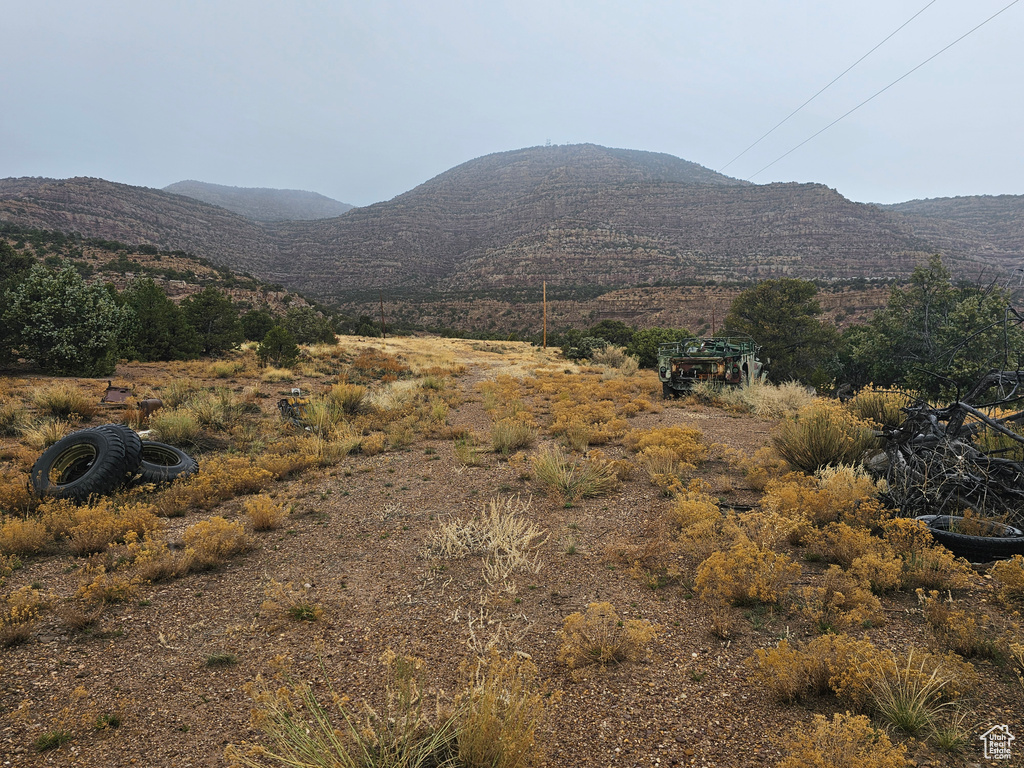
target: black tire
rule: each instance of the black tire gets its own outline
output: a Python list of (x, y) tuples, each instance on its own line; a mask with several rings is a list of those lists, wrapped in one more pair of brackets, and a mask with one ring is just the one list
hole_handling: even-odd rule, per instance
[(37, 496), (67, 499), (80, 503), (92, 496), (106, 495), (120, 485), (126, 474), (126, 447), (121, 435), (116, 431), (97, 428), (91, 428), (78, 431), (63, 438), (44, 451), (33, 465), (30, 476), (33, 489)]
[(198, 463), (191, 457), (176, 447), (158, 442), (146, 441), (142, 443), (141, 463), (135, 484), (159, 484), (168, 483), (178, 478), (192, 475), (198, 471)]
[(986, 523), (992, 535), (983, 536), (962, 534), (951, 531), (963, 517), (944, 515), (927, 515), (915, 518), (925, 523), (936, 540), (956, 555), (972, 562), (985, 562), (1010, 558), (1015, 555), (1024, 555), (1024, 531), (1012, 526), (992, 522)]
[(124, 443), (126, 451), (124, 484), (130, 482), (141, 467), (143, 442), (135, 431), (126, 425), (113, 423), (96, 427), (96, 429), (103, 429), (111, 431), (120, 436)]
[(663, 399), (672, 399), (676, 397), (676, 393), (674, 389), (666, 382), (662, 382), (663, 390)]

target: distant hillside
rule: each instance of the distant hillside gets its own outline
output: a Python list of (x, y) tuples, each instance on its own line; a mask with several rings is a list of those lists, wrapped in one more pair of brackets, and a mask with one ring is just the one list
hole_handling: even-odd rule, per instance
[(383, 290), (391, 296), (430, 301), (446, 292), (502, 294), (547, 286), (590, 291), (646, 285), (699, 285), (785, 276), (822, 280), (901, 279), (930, 254), (941, 250), (953, 273), (974, 278), (983, 270), (1006, 272), (1024, 257), (1011, 227), (989, 239), (987, 228), (961, 219), (940, 219), (850, 201), (821, 184), (749, 184), (669, 155), (583, 145), (530, 148), (493, 154), (466, 162), (389, 201), (351, 210), (342, 217), (312, 221), (259, 222), (184, 196), (92, 179), (0, 179), (0, 220), (175, 250), (181, 249), (331, 302), (358, 302)]
[(0, 241), (5, 241), (16, 250), (31, 255), (36, 261), (55, 268), (70, 261), (84, 278), (109, 283), (122, 290), (134, 279), (151, 278), (174, 301), (180, 301), (208, 286), (218, 288), (237, 301), (255, 308), (263, 307), (281, 315), (288, 307), (310, 305), (303, 296), (245, 274), (236, 274), (229, 268), (215, 266), (207, 260), (182, 251), (163, 251), (148, 245), (133, 247), (116, 241), (67, 235), (61, 232), (38, 229), (9, 224), (0, 224)]
[(265, 188), (245, 188), (220, 185), (191, 180), (185, 180), (166, 186), (163, 191), (188, 197), (221, 207), (255, 221), (278, 221), (327, 219), (340, 216), (354, 207), (314, 192)]
[(916, 235), (936, 244), (937, 248), (944, 250), (952, 246), (969, 249), (976, 255), (1001, 265), (1008, 270), (1024, 267), (1024, 195), (1002, 195), (998, 196), (970, 196), (916, 200), (881, 207), (902, 215)]

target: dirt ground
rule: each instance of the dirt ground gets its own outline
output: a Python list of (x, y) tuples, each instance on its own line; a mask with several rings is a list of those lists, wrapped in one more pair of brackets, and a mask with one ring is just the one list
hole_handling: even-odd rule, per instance
[[(567, 504), (544, 493), (515, 463), (481, 450), (479, 467), (462, 464), (451, 439), (419, 439), (402, 450), (348, 458), (324, 470), (313, 469), (271, 488), (276, 500), (295, 504), (286, 528), (252, 535), (256, 547), (217, 569), (145, 588), (138, 599), (109, 607), (97, 626), (81, 634), (68, 631), (53, 614), (46, 614), (28, 643), (0, 650), (0, 766), (223, 766), (225, 746), (260, 739), (250, 720), (248, 684), (283, 668), (292, 679), (310, 680), (321, 690), (324, 678), (353, 698), (378, 699), (383, 686), (381, 656), (387, 649), (421, 657), (432, 686), (451, 692), (458, 687), (460, 663), (488, 647), (529, 656), (554, 696), (539, 732), (543, 766), (644, 765), (771, 766), (784, 754), (786, 734), (843, 708), (833, 697), (795, 705), (778, 704), (752, 677), (746, 662), (756, 649), (774, 646), (782, 637), (810, 637), (806, 621), (795, 610), (737, 609), (738, 631), (728, 641), (715, 637), (702, 603), (694, 599), (686, 580), (656, 589), (608, 553), (617, 542), (640, 542), (672, 502), (639, 471), (611, 494)], [(438, 562), (423, 552), (441, 520), (477, 516), (490, 499), (517, 495), (529, 504), (527, 514), (546, 534), (537, 572), (515, 572), (504, 585), (487, 584), (479, 556)], [(603, 600), (612, 603), (622, 619), (647, 619), (663, 628), (646, 661), (571, 671), (557, 660), (557, 633), (567, 615)], [(655, 410), (630, 418), (632, 429), (688, 423), (699, 428), (707, 440), (750, 454), (768, 441), (774, 423), (713, 408), (657, 400)], [(503, 372), (526, 372), (537, 360), (513, 361), (501, 346), (451, 344), (467, 371), (452, 381), (462, 390), (461, 403), (448, 414), (448, 424), (486, 435), (491, 425), (476, 384)], [(1024, 740), (1024, 703), (1007, 670), (979, 661), (984, 690), (972, 701), (972, 739), (992, 725), (1006, 724)], [(874, 643), (899, 650), (932, 642), (912, 594), (886, 598), (887, 625), (866, 631)], [(33, 583), (58, 597), (74, 593), (81, 563), (67, 551), (55, 549), (10, 575), (5, 590)], [(293, 585), (324, 611), (318, 621), (290, 621), (261, 610), (270, 581)], [(727, 507), (755, 505), (759, 500), (741, 472), (725, 462), (711, 462), (699, 471)], [(979, 741), (953, 757), (910, 740), (915, 765), (955, 766), (982, 763)], [(202, 517), (216, 514), (241, 521), (241, 497), (212, 510), (167, 520), (170, 540)], [(58, 728), (72, 732), (71, 741), (41, 754), (33, 745), (38, 736)], [(981, 575), (964, 600), (991, 600), (988, 584)], [(118, 713), (120, 726), (99, 730), (90, 725), (103, 713)], [(802, 563), (805, 584), (825, 568), (821, 563)], [(238, 661), (230, 666), (208, 666), (209, 658), (228, 653)], [(623, 447), (601, 446), (610, 458), (627, 458)], [(123, 381), (142, 374), (127, 368), (117, 371)], [(533, 452), (552, 440), (543, 433)], [(661, 388), (651, 372), (651, 396)]]

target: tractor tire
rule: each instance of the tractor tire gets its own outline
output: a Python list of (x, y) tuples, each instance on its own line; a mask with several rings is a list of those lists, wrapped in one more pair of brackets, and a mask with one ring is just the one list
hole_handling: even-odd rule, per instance
[(191, 457), (176, 447), (158, 442), (146, 441), (142, 443), (141, 462), (138, 476), (135, 481), (135, 485), (154, 484), (158, 485), (171, 482), (176, 479), (194, 474), (198, 471), (198, 463)]
[(122, 438), (126, 451), (124, 484), (130, 483), (140, 468), (142, 460), (142, 450), (143, 444), (141, 439), (135, 431), (126, 425), (110, 423), (96, 428), (103, 429), (113, 432)]
[(33, 490), (38, 497), (49, 497), (70, 500), (80, 504), (93, 496), (106, 495), (119, 486), (125, 477), (127, 451), (124, 440), (117, 431), (100, 428), (90, 428), (75, 432), (61, 439), (45, 450), (31, 468), (30, 479)]
[(992, 535), (984, 536), (962, 534), (951, 531), (964, 518), (959, 516), (937, 515), (927, 515), (915, 518), (926, 524), (935, 540), (958, 556), (975, 563), (1006, 559), (1019, 554), (1024, 556), (1024, 531), (1012, 526), (996, 523), (987, 523)]
[(673, 399), (677, 397), (676, 392), (668, 383), (664, 382), (662, 383), (663, 389), (663, 399)]

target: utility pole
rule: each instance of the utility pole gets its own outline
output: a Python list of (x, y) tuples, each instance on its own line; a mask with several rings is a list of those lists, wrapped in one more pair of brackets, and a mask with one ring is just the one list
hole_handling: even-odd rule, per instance
[(546, 281), (542, 281), (542, 285), (543, 297), (542, 301), (543, 305), (543, 349), (546, 349), (547, 318), (546, 291)]
[(386, 339), (386, 329), (384, 312), (382, 296), (382, 292), (379, 292), (380, 306), (381, 319), (382, 333), (382, 338)]

